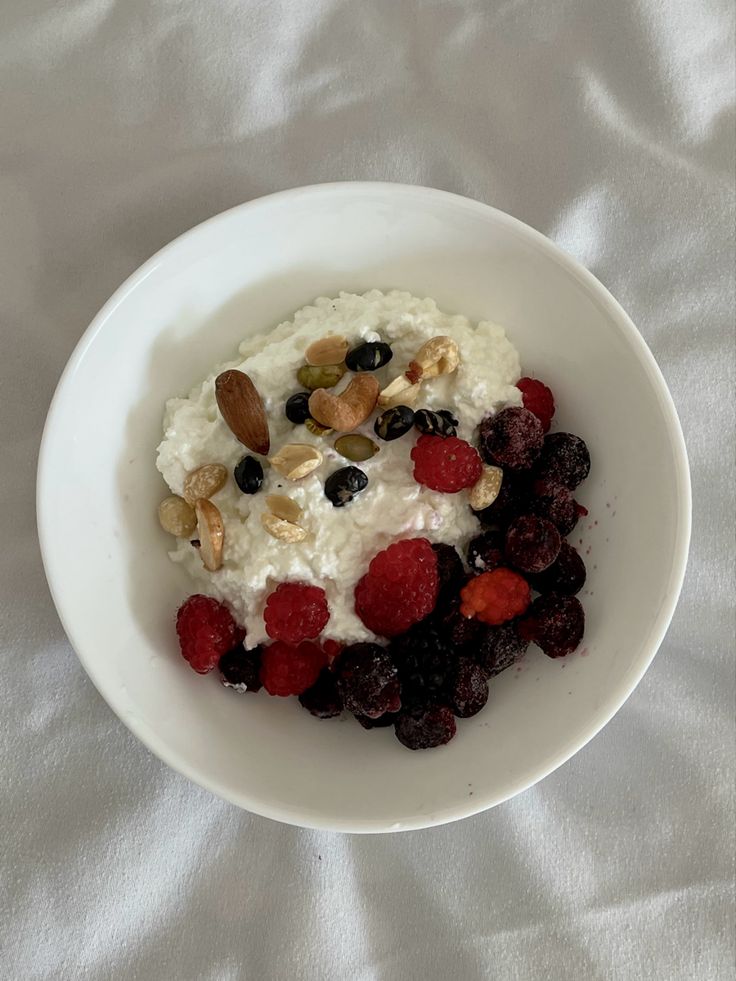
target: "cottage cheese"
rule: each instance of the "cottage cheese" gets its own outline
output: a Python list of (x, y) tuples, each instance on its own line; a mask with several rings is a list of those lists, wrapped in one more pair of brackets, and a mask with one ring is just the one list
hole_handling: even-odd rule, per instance
[[(353, 611), (353, 589), (374, 554), (396, 539), (419, 536), (456, 545), (463, 551), (480, 526), (468, 507), (467, 492), (443, 495), (415, 483), (409, 454), (417, 436), (414, 432), (386, 444), (372, 434), (373, 417), (360, 430), (380, 443), (380, 453), (360, 465), (369, 478), (368, 487), (345, 508), (334, 508), (323, 492), (326, 476), (348, 462), (333, 449), (334, 437), (317, 437), (288, 421), (283, 413), (286, 399), (300, 389), (295, 376), (309, 344), (328, 333), (344, 334), (352, 346), (362, 341), (385, 340), (393, 346), (393, 360), (376, 374), (382, 387), (404, 370), (423, 342), (439, 334), (452, 335), (459, 347), (461, 363), (456, 372), (424, 383), (416, 408), (450, 409), (459, 420), (458, 436), (471, 440), (482, 417), (502, 406), (522, 403), (515, 383), (520, 375), (519, 356), (501, 327), (483, 320), (474, 326), (466, 317), (442, 313), (432, 299), (419, 299), (405, 292), (373, 290), (361, 296), (342, 292), (336, 299), (322, 298), (295, 313), (293, 320), (241, 343), (238, 360), (218, 367), (185, 398), (169, 399), (164, 416), (164, 438), (158, 449), (157, 465), (172, 493), (181, 494), (186, 473), (207, 462), (223, 463), (231, 472), (247, 450), (237, 442), (219, 414), (214, 395), (215, 377), (226, 368), (237, 368), (248, 373), (263, 399), (269, 420), (272, 452), (287, 442), (311, 442), (324, 453), (324, 463), (309, 476), (293, 484), (266, 466), (263, 490), (252, 496), (242, 494), (232, 479), (212, 499), (223, 515), (225, 530), (224, 565), (218, 572), (207, 572), (191, 543), (182, 539), (169, 557), (186, 568), (199, 590), (227, 603), (246, 629), (249, 648), (267, 640), (262, 613), (267, 596), (280, 581), (310, 582), (325, 588), (331, 615), (323, 636), (346, 642), (374, 639)], [(267, 534), (260, 523), (268, 493), (288, 494), (304, 509), (300, 522), (310, 533), (302, 544), (284, 544)]]

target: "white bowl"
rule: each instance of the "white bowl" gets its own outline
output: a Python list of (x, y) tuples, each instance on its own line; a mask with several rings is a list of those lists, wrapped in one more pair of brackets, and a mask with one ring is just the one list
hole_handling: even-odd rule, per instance
[[(296, 825), (353, 832), (411, 829), (452, 821), (493, 806), (533, 784), (577, 752), (618, 710), (650, 664), (671, 619), (684, 575), (690, 530), (690, 486), (684, 440), (667, 387), (646, 345), (623, 310), (595, 278), (538, 232), (483, 204), (436, 190), (388, 184), (347, 183), (294, 189), (239, 206), (189, 231), (143, 265), (110, 299), (81, 339), (60, 381), (48, 417), (38, 466), (38, 523), (46, 573), (62, 623), (92, 681), (119, 717), (161, 759), (204, 787), (246, 809)], [(165, 399), (183, 393), (217, 364), (231, 357), (243, 336), (275, 324), (316, 296), (373, 288), (399, 288), (434, 297), (443, 309), (502, 323), (521, 354), (523, 370), (544, 378), (557, 395), (556, 427), (579, 433), (590, 446), (593, 473), (577, 494), (591, 513), (571, 537), (581, 544), (590, 574), (582, 599), (588, 618), (583, 650), (556, 662), (532, 648), (521, 666), (494, 679), (488, 705), (477, 717), (459, 722), (457, 738), (441, 749), (409, 753), (388, 730), (365, 732), (352, 719), (317, 721), (292, 700), (237, 695), (189, 670), (178, 653), (172, 617), (192, 586), (167, 558), (168, 538), (158, 527), (155, 509), (165, 490), (154, 464)]]

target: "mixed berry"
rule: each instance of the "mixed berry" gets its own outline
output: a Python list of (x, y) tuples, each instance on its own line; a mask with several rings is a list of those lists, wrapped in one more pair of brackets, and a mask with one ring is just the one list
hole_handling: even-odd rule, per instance
[[(458, 421), (447, 411), (413, 410), (408, 404), (389, 404), (375, 419), (374, 432), (381, 441), (397, 440), (416, 429), (419, 434), (409, 454), (416, 483), (441, 493), (456, 494), (467, 490), (481, 527), (462, 558), (453, 546), (419, 537), (400, 540), (377, 552), (354, 589), (355, 613), (378, 640), (344, 645), (321, 636), (331, 616), (325, 591), (314, 584), (278, 583), (267, 599), (263, 615), (270, 644), (246, 651), (243, 632), (224, 605), (203, 595), (191, 596), (179, 610), (176, 624), (182, 655), (199, 674), (218, 668), (223, 684), (239, 692), (264, 690), (274, 696), (297, 696), (302, 706), (317, 719), (329, 719), (348, 711), (366, 729), (392, 727), (398, 740), (409, 749), (435, 748), (454, 738), (457, 718), (474, 717), (489, 701), (489, 680), (521, 660), (532, 642), (551, 658), (565, 657), (581, 644), (586, 617), (577, 596), (587, 579), (585, 565), (579, 553), (566, 539), (585, 510), (572, 495), (591, 470), (585, 441), (570, 433), (549, 432), (555, 409), (553, 393), (539, 380), (524, 377), (518, 384), (524, 404), (487, 416), (477, 429), (477, 447), (457, 436)], [(286, 404), (286, 415), (294, 424), (307, 424), (320, 377), (331, 368), (316, 356), (299, 377), (306, 390), (290, 397)], [(347, 466), (333, 472), (325, 482), (325, 494), (335, 507), (345, 507), (368, 486), (367, 476), (356, 466)], [(388, 389), (384, 405), (394, 399), (393, 389), (409, 396), (427, 370), (458, 363), (450, 349), (429, 343), (435, 362), (419, 359)], [(366, 343), (341, 355), (350, 371), (368, 373), (389, 362), (393, 353), (387, 343)], [(263, 480), (263, 468), (254, 456), (245, 456), (235, 469), (235, 480), (244, 494), (257, 493)], [(335, 446), (350, 460), (368, 459), (380, 448), (367, 437), (356, 433), (340, 436)], [(290, 479), (313, 466), (310, 457), (282, 451), (283, 472)], [(271, 515), (286, 526), (299, 527), (286, 515)], [(319, 357), (329, 357), (329, 344), (322, 344)], [(189, 516), (175, 515), (182, 528)]]

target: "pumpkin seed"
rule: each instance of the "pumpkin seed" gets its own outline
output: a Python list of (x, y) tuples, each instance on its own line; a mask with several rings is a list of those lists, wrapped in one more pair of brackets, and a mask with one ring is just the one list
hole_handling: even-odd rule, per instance
[(369, 437), (356, 433), (352, 433), (341, 436), (337, 439), (334, 444), (335, 449), (343, 456), (348, 459), (355, 462), (362, 462), (371, 458), (379, 451), (379, 447)]
[(304, 388), (313, 391), (322, 388), (330, 388), (336, 385), (345, 374), (346, 368), (344, 364), (315, 366), (305, 364), (297, 371), (297, 379)]

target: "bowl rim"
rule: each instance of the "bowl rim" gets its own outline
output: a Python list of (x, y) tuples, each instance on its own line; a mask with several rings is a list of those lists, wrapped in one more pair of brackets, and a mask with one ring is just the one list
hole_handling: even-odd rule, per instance
[[(36, 492), (37, 528), (44, 571), (59, 619), (76, 655), (100, 695), (127, 728), (161, 761), (219, 798), (258, 815), (297, 827), (348, 833), (381, 833), (429, 828), (473, 816), (502, 803), (538, 783), (577, 753), (611, 720), (634, 691), (658, 651), (674, 614), (685, 576), (691, 533), (691, 483), (685, 439), (672, 397), (655, 357), (629, 316), (604, 285), (576, 259), (530, 225), (486, 203), (451, 192), (425, 186), (385, 181), (340, 181), (289, 188), (243, 202), (198, 223), (163, 246), (124, 280), (94, 317), (75, 346), (58, 381), (46, 416), (38, 456)], [(318, 194), (350, 195), (379, 192), (456, 204), (511, 229), (563, 268), (586, 287), (624, 335), (642, 365), (658, 397), (676, 467), (676, 515), (675, 544), (666, 597), (656, 615), (636, 669), (610, 699), (599, 707), (591, 726), (565, 744), (530, 776), (524, 775), (503, 794), (480, 793), (471, 800), (467, 797), (436, 813), (402, 821), (399, 828), (384, 819), (349, 820), (305, 814), (240, 793), (236, 795), (189, 764), (178, 752), (121, 709), (114, 691), (107, 690), (92, 658), (85, 654), (75, 639), (77, 632), (67, 616), (61, 592), (54, 581), (51, 536), (52, 513), (44, 506), (46, 490), (54, 478), (47, 464), (47, 448), (51, 444), (67, 390), (83, 357), (112, 312), (183, 243), (204, 229), (227, 223), (229, 216)]]

